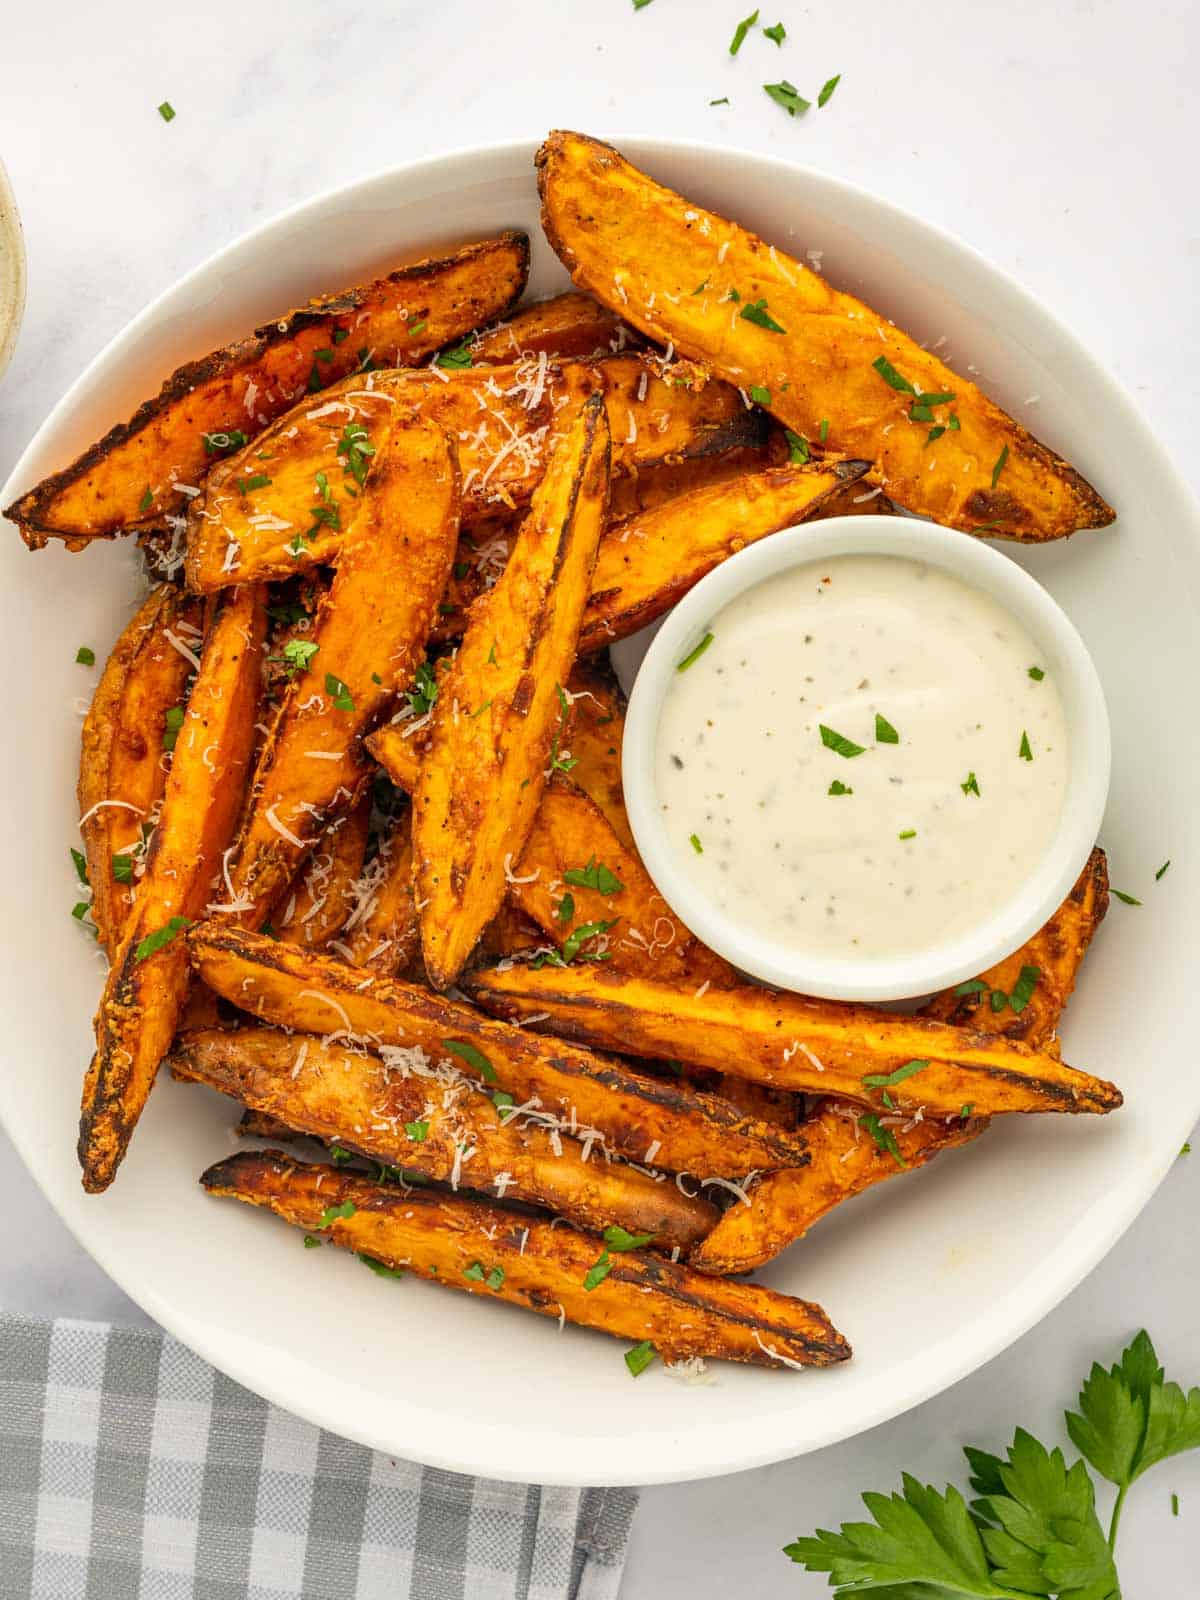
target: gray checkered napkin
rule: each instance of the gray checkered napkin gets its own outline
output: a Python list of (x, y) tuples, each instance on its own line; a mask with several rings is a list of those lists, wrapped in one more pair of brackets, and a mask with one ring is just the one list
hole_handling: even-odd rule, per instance
[(47, 1323), (0, 1317), (0, 1600), (405, 1600), (615, 1600), (636, 1500), (634, 1491), (545, 1488), (478, 1480), (382, 1456), (296, 1419), (229, 1381), (172, 1339), (159, 1333), (70, 1320)]

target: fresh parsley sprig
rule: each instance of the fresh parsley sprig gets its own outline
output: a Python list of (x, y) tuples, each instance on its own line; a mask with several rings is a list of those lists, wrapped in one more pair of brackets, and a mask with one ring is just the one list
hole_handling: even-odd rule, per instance
[[(1150, 1338), (1143, 1330), (1109, 1370), (1095, 1364), (1080, 1393), (1078, 1412), (1066, 1412), (1067, 1434), (1084, 1458), (1069, 1466), (1061, 1448), (1050, 1449), (1019, 1427), (1004, 1458), (969, 1446), (965, 1450), (977, 1499), (970, 1503), (951, 1485), (942, 1493), (905, 1473), (899, 1494), (865, 1493), (862, 1498), (873, 1522), (844, 1523), (838, 1532), (823, 1530), (785, 1546), (784, 1554), (808, 1571), (826, 1573), (837, 1596), (868, 1591), (880, 1597), (994, 1600), (1027, 1600), (1032, 1595), (1064, 1600), (1119, 1600), (1121, 1589), (1113, 1554), (1125, 1499), (1130, 1487), (1157, 1462), (1200, 1446), (1200, 1387), (1187, 1391), (1166, 1379)], [(1118, 1490), (1106, 1535), (1097, 1513), (1095, 1484), (1087, 1465)]]

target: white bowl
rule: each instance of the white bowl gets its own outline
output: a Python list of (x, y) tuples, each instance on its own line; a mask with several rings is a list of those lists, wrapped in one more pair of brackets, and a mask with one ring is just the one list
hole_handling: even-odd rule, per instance
[[(956, 363), (978, 365), (997, 399), (1073, 460), (1121, 512), (1116, 527), (1014, 554), (1062, 602), (1086, 638), (1106, 689), (1114, 734), (1114, 779), (1103, 834), (1118, 885), (1146, 899), (1143, 910), (1116, 905), (1087, 959), (1066, 1019), (1064, 1055), (1121, 1084), (1127, 1105), (1113, 1118), (1012, 1117), (975, 1144), (840, 1208), (762, 1276), (769, 1284), (822, 1302), (855, 1346), (852, 1363), (804, 1375), (714, 1366), (717, 1382), (697, 1390), (668, 1380), (657, 1366), (632, 1381), (614, 1340), (415, 1282), (383, 1283), (342, 1252), (303, 1249), (297, 1233), (271, 1218), (201, 1193), (196, 1175), (234, 1147), (235, 1108), (214, 1094), (167, 1080), (158, 1085), (116, 1184), (103, 1198), (83, 1195), (74, 1151), (80, 1088), (101, 972), (91, 945), (71, 917), (79, 697), (90, 693), (96, 674), (74, 664), (81, 642), (103, 654), (130, 613), (137, 581), (133, 551), (118, 541), (74, 555), (53, 546), (31, 556), (9, 527), (0, 543), (8, 826), (5, 884), (13, 936), (0, 971), (0, 1118), (36, 1182), (98, 1263), (154, 1318), (234, 1379), (337, 1434), (448, 1469), (542, 1483), (640, 1483), (727, 1473), (807, 1451), (872, 1427), (967, 1375), (1050, 1311), (1111, 1246), (1163, 1178), (1200, 1113), (1194, 1045), (1200, 951), (1199, 741), (1189, 738), (1195, 671), (1195, 607), (1200, 588), (1200, 512), (1156, 435), (1102, 364), (1025, 291), (959, 241), (855, 186), (753, 152), (632, 138), (602, 129), (654, 174), (795, 248), (823, 248), (825, 270), (923, 339), (947, 338)], [(538, 231), (532, 139), (430, 159), (357, 181), (267, 221), (198, 267), (143, 311), (85, 371), (42, 426), (0, 494), (5, 504), (133, 409), (173, 367), (315, 292), (452, 240), (518, 224), (534, 235), (532, 294), (553, 293), (567, 279)], [(1169, 854), (1175, 863), (1159, 885), (1153, 872)], [(637, 643), (617, 650), (627, 671)]]
[[(852, 1000), (894, 1000), (928, 994), (978, 974), (1013, 952), (1051, 917), (1079, 875), (1098, 836), (1109, 788), (1111, 745), (1107, 709), (1097, 671), (1075, 627), (1045, 589), (1011, 559), (968, 535), (917, 519), (879, 515), (831, 519), (800, 525), (748, 546), (702, 579), (667, 616), (643, 660), (630, 699), (622, 754), (625, 797), (637, 846), (654, 882), (670, 906), (703, 941), (743, 971), (774, 986), (816, 996)], [(998, 601), (1031, 635), (1061, 696), (1070, 739), (1068, 780), (1057, 830), (1041, 859), (988, 916), (959, 937), (905, 956), (870, 959), (824, 958), (814, 952), (781, 949), (773, 940), (719, 909), (685, 868), (663, 819), (656, 786), (658, 731), (664, 700), (676, 676), (677, 665), (725, 607), (744, 592), (790, 569), (819, 559), (851, 555), (887, 555), (914, 560), (943, 570)]]
[(22, 319), (25, 301), (26, 261), (23, 234), (14, 195), (2, 162), (0, 162), (0, 376), (11, 358)]

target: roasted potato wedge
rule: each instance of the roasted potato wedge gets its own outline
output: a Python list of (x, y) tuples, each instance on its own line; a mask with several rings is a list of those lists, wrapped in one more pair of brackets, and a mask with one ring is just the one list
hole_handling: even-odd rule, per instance
[(745, 409), (737, 392), (682, 362), (666, 369), (631, 356), (593, 363), (524, 361), (512, 367), (380, 372), (349, 379), (289, 412), (243, 451), (212, 468), (204, 497), (189, 508), (187, 580), (200, 593), (252, 578), (280, 578), (333, 559), (339, 543), (352, 528), (359, 503), (341, 500), (336, 521), (319, 515), (313, 486), (318, 472), (337, 473), (347, 429), (365, 428), (372, 439), (396, 410), (413, 409), (457, 440), (462, 471), (464, 525), (528, 502), (543, 473), (562, 424), (590, 394), (603, 390), (613, 443), (613, 471), (630, 472), (674, 457), (718, 454), (763, 436), (762, 415)]
[[(250, 336), (174, 371), (156, 396), (67, 467), (43, 481), (6, 511), (32, 549), (54, 535), (72, 546), (157, 522), (179, 512), (217, 459), (233, 445), (244, 444), (299, 400), (369, 366), (405, 367), (425, 360), (432, 352), (506, 310), (523, 292), (528, 271), (529, 241), (523, 233), (512, 232), (468, 246), (445, 259), (423, 261), (271, 319)], [(254, 450), (242, 476), (246, 479), (272, 471)]]
[(583, 359), (618, 352), (639, 342), (616, 316), (589, 295), (567, 292), (520, 308), (503, 321), (485, 329), (463, 344), (473, 364), (501, 364), (543, 354), (557, 362), (569, 358)]
[(613, 485), (610, 506), (610, 523), (614, 525), (656, 509), (664, 503), (699, 490), (762, 471), (771, 466), (789, 464), (786, 447), (780, 461), (772, 460), (765, 437), (761, 442), (743, 445), (722, 453), (668, 461), (616, 479)]
[[(398, 691), (409, 684), (420, 661), (453, 556), (458, 529), (459, 479), (453, 443), (434, 425), (416, 417), (396, 417), (378, 438), (377, 455), (353, 530), (341, 550), (334, 579), (302, 647), (305, 653), (257, 761), (250, 808), (239, 831), (232, 871), (235, 897), (226, 910), (250, 926), (260, 926), (324, 827), (356, 804), (370, 771), (357, 743)], [(337, 487), (354, 488), (351, 462)], [(341, 501), (326, 477), (325, 494)]]
[(201, 606), (167, 585), (154, 589), (122, 633), (108, 659), (83, 725), (78, 790), (80, 826), (92, 894), (91, 913), (99, 939), (112, 959), (134, 900), (134, 863), (143, 846), (143, 826), (152, 826), (167, 782), (162, 750), (173, 742), (178, 731), (167, 726), (167, 712), (181, 712), (200, 639)]
[(752, 1172), (805, 1161), (803, 1136), (741, 1116), (723, 1100), (633, 1072), (615, 1060), (487, 1018), (474, 1009), (399, 980), (379, 978), (360, 969), (210, 920), (189, 931), (188, 946), (194, 968), (209, 987), (259, 1019), (315, 1033), (334, 1031), (372, 1044), (417, 1045), (428, 1054), (450, 1053), (459, 1067), (508, 1092), (520, 1103), (538, 1095), (543, 1108), (565, 1118), (571, 1128), (600, 1130), (611, 1153), (702, 1177), (743, 1177)]
[[(555, 1319), (561, 1318), (640, 1342), (649, 1339), (665, 1361), (707, 1356), (767, 1366), (823, 1366), (849, 1358), (850, 1348), (819, 1307), (760, 1286), (707, 1278), (689, 1268), (640, 1250), (609, 1254), (594, 1237), (567, 1226), (530, 1219), (462, 1198), (424, 1191), (406, 1192), (331, 1167), (297, 1164), (277, 1152), (242, 1152), (210, 1168), (200, 1180), (207, 1192), (263, 1207), (297, 1227), (328, 1233), (331, 1242), (375, 1261), (443, 1285), (504, 1300)], [(601, 1264), (610, 1269), (597, 1283), (596, 1270)]]
[(582, 1144), (553, 1125), (543, 1126), (536, 1108), (524, 1113), (496, 1106), (476, 1081), (457, 1072), (448, 1056), (432, 1060), (419, 1052), (384, 1049), (383, 1058), (323, 1043), (319, 1037), (260, 1028), (193, 1033), (179, 1038), (170, 1060), (174, 1071), (216, 1088), (297, 1131), (428, 1178), (546, 1207), (582, 1227), (601, 1231), (610, 1224), (653, 1236), (657, 1249), (690, 1248), (716, 1223), (716, 1207), (627, 1164), (589, 1156)]
[(362, 874), (356, 903), (338, 942), (338, 951), (349, 963), (389, 976), (404, 974), (419, 954), (420, 938), (412, 884), (412, 851), (409, 813), (405, 811)]
[[(723, 1274), (750, 1271), (773, 1258), (835, 1206), (876, 1183), (922, 1166), (942, 1150), (970, 1142), (986, 1129), (989, 1120), (969, 1114), (950, 1119), (888, 1119), (896, 1151), (884, 1149), (860, 1127), (861, 1107), (844, 1101), (822, 1100), (804, 1126), (813, 1157), (809, 1167), (765, 1175), (750, 1192), (749, 1205), (732, 1207), (692, 1255), (700, 1269)], [(1030, 1046), (1054, 1051), (1057, 1026), (1085, 954), (1107, 908), (1107, 874), (1104, 853), (1096, 849), (1061, 909), (1024, 947), (980, 978), (986, 988), (962, 995), (951, 989), (927, 1002), (922, 1014), (984, 1033), (1019, 1039)], [(1028, 1002), (1020, 1009), (992, 1007), (991, 994), (1011, 995), (1027, 967), (1035, 968), (1040, 975)]]
[(553, 453), (501, 580), (475, 604), (460, 648), (441, 683), (412, 807), (414, 875), (425, 969), (435, 988), (453, 983), (505, 896), (507, 863), (519, 858), (537, 813), (549, 764), (562, 684), (573, 664), (580, 622), (608, 502), (610, 447), (603, 397), (595, 394), (584, 404)]
[(241, 803), (260, 700), (262, 648), (266, 630), (265, 589), (247, 585), (221, 596), (205, 640), (201, 663), (175, 747), (159, 819), (136, 891), (133, 908), (109, 973), (95, 1021), (96, 1052), (84, 1082), (78, 1149), (85, 1190), (98, 1193), (111, 1183), (151, 1089), (159, 1063), (167, 1052), (188, 992), (188, 952), (179, 932), (203, 911)]
[(658, 185), (607, 144), (564, 130), (551, 135), (537, 155), (544, 232), (574, 280), (647, 336), (705, 364), (732, 383), (768, 389), (772, 415), (812, 443), (826, 436), (831, 451), (874, 462), (872, 478), (906, 508), (952, 526), (1035, 543), (1111, 522), (1115, 513), (1081, 475), (1006, 414), (969, 379), (952, 370), (881, 314), (743, 228)]
[(601, 649), (647, 625), (672, 607), (698, 581), (731, 554), (764, 537), (817, 514), (823, 504), (847, 483), (858, 481), (868, 469), (868, 461), (832, 461), (778, 468), (698, 489), (606, 530), (598, 553), (579, 643), (580, 654)]
[[(592, 799), (569, 783), (557, 779), (546, 787), (532, 832), (509, 882), (509, 896), (570, 958), (579, 953), (594, 958), (602, 953), (616, 970), (661, 978), (736, 983), (735, 971), (696, 939), (664, 902), (635, 851), (625, 847)], [(580, 932), (588, 927), (597, 931), (580, 940)]]
[(570, 708), (560, 732), (560, 760), (570, 762), (570, 781), (593, 801), (624, 845), (632, 851), (634, 843), (624, 802), (621, 757), (625, 713), (624, 698), (611, 672), (598, 671), (595, 665), (577, 660), (565, 685)]
[(313, 851), (287, 891), (272, 918), (276, 935), (282, 940), (312, 949), (323, 948), (339, 933), (353, 913), (368, 842), (371, 811), (371, 798), (369, 788), (351, 811), (333, 821), (318, 840)]
[[(848, 1098), (869, 1110), (951, 1117), (969, 1103), (979, 1115), (1021, 1112), (1105, 1113), (1119, 1107), (1123, 1100), (1116, 1086), (1064, 1065), (1057, 1056), (1005, 1038), (960, 1028), (931, 1018), (882, 1012), (867, 1006), (819, 1000), (747, 986), (694, 992), (688, 988), (598, 969), (516, 967), (472, 973), (462, 981), (469, 995), (493, 1014), (534, 1027), (552, 1027), (558, 1036), (653, 1059), (672, 1058), (783, 1088)], [(891, 1095), (891, 1108), (881, 1101), (884, 1089)]]

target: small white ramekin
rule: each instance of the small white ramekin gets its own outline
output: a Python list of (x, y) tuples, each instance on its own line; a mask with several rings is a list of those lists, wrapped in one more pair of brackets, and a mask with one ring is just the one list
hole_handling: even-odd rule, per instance
[[(929, 523), (893, 515), (831, 519), (798, 526), (747, 547), (707, 575), (668, 615), (643, 660), (630, 697), (623, 746), (624, 795), (636, 843), (650, 875), (672, 910), (709, 946), (747, 974), (780, 988), (826, 998), (884, 1001), (922, 996), (971, 978), (1011, 954), (1048, 920), (1072, 887), (1094, 845), (1104, 813), (1110, 777), (1111, 745), (1107, 710), (1097, 671), (1076, 629), (1050, 595), (1015, 562), (975, 538)], [(1044, 855), (978, 925), (962, 935), (912, 955), (871, 959), (829, 958), (786, 950), (720, 911), (688, 873), (663, 824), (656, 791), (656, 748), (661, 709), (680, 660), (694, 647), (718, 613), (743, 592), (790, 568), (823, 558), (858, 554), (906, 557), (940, 569), (992, 596), (1026, 627), (1061, 695), (1070, 739), (1068, 782), (1058, 829)]]

